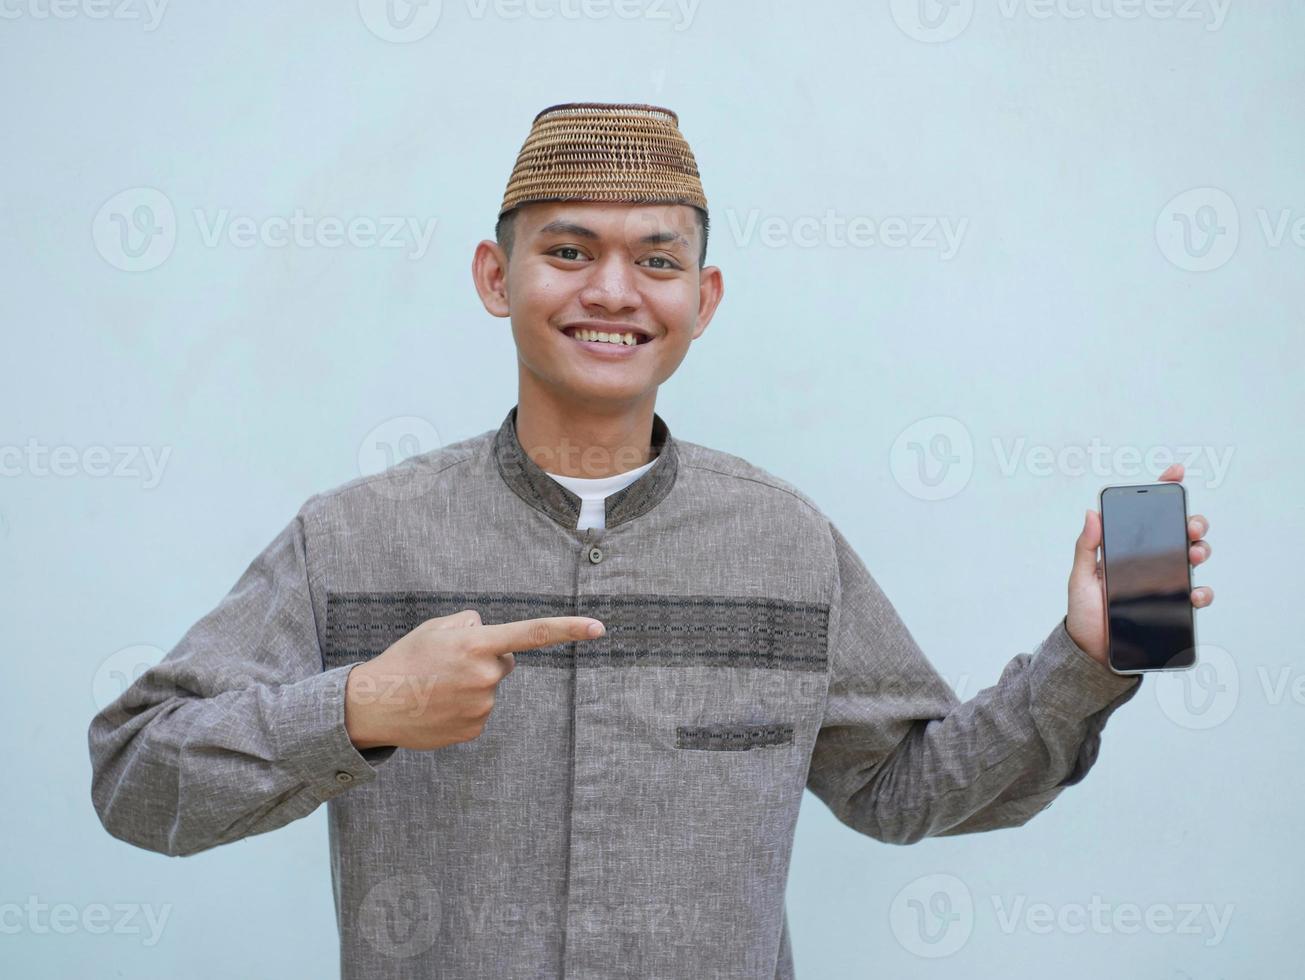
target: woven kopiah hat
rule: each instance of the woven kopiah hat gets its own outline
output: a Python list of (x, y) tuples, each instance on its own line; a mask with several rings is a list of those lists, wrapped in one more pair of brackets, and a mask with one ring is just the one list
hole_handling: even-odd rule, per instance
[(525, 202), (571, 200), (642, 204), (682, 203), (708, 210), (694, 155), (678, 128), (678, 115), (669, 109), (645, 104), (611, 103), (565, 103), (546, 108), (536, 116), (509, 179), (498, 216)]

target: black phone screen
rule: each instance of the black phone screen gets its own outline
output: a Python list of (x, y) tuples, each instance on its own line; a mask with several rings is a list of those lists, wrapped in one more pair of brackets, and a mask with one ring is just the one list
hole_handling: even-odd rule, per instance
[(1118, 671), (1160, 670), (1192, 666), (1195, 662), (1195, 646), (1185, 491), (1180, 483), (1163, 483), (1158, 485), (1106, 487), (1101, 496), (1103, 577), (1105, 581), (1110, 665)]

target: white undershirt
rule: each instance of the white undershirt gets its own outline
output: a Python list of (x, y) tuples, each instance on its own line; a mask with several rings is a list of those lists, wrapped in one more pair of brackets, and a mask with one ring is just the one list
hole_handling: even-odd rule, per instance
[(581, 497), (581, 508), (577, 529), (584, 529), (592, 527), (605, 528), (605, 498), (618, 492), (636, 480), (657, 462), (657, 456), (649, 462), (633, 470), (603, 478), (583, 478), (547, 473), (552, 479)]

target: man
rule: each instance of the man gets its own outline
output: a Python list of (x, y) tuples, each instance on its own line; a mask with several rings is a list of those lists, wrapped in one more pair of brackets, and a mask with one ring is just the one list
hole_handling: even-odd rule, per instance
[[(783, 900), (794, 828), (805, 787), (860, 833), (894, 843), (1022, 825), (1088, 772), (1107, 719), (1142, 683), (1107, 668), (1096, 554), (1101, 525), (1091, 510), (1077, 539), (1067, 609), (1034, 653), (1015, 656), (994, 685), (963, 704), (932, 667), (845, 537), (800, 490), (738, 457), (675, 438), (654, 407), (657, 392), (707, 326), (724, 292), (719, 268), (704, 266), (708, 210), (694, 159), (671, 111), (641, 104), (564, 104), (538, 114), (507, 185), (496, 239), (477, 246), (472, 273), (487, 311), (511, 320), (520, 365), (518, 400), (499, 427), (311, 497), (220, 603), (90, 725), (94, 807), (110, 834), (155, 851), (184, 856), (282, 826), (326, 802), (344, 977), (792, 978), (793, 960)], [(1200, 516), (1193, 518), (1191, 562), (1208, 557)]]

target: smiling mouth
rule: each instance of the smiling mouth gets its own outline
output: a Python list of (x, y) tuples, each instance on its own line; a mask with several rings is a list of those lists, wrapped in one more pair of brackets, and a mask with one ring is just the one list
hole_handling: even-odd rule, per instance
[(619, 332), (608, 332), (572, 327), (563, 331), (566, 335), (579, 342), (610, 344), (614, 346), (640, 346), (650, 342), (653, 338), (635, 331)]

